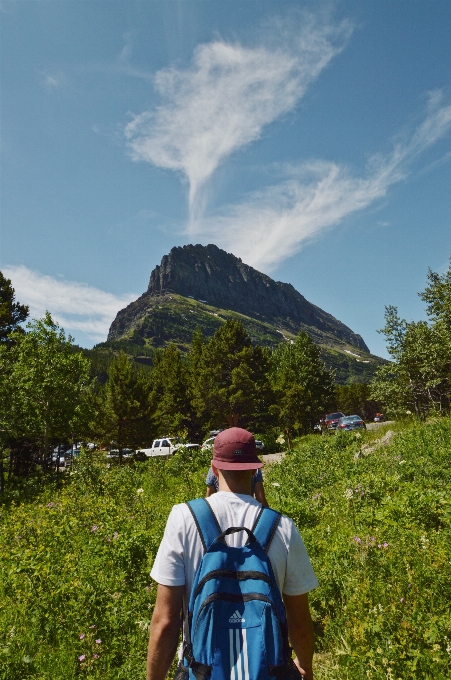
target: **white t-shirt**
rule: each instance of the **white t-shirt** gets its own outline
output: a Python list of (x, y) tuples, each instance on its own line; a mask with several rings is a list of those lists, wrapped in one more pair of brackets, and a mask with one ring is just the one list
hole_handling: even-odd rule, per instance
[[(150, 576), (159, 584), (169, 586), (178, 586), (185, 585), (185, 603), (189, 602), (189, 598), (195, 574), (203, 555), (203, 548), (192, 514), (185, 503), (173, 506), (167, 522), (164, 534)], [(280, 592), (292, 596), (306, 593), (315, 588), (318, 584), (305, 547), (299, 532), (291, 519), (282, 516), (268, 552), (269, 557)], [(222, 530), (234, 526), (252, 528), (261, 506), (252, 496), (222, 491), (212, 495), (208, 500)], [(243, 545), (247, 539), (247, 532), (238, 532), (227, 537), (228, 544), (234, 546)]]

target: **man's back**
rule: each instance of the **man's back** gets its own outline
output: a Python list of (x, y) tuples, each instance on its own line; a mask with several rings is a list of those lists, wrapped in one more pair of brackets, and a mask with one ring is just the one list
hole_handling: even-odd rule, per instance
[[(203, 548), (196, 525), (187, 505), (181, 504), (173, 507), (167, 523), (166, 530), (151, 573), (152, 578), (162, 585), (171, 586), (185, 586), (185, 602), (189, 600), (194, 577), (203, 555)], [(310, 591), (318, 585), (303, 542), (292, 520), (282, 516), (268, 553), (280, 592), (289, 595), (299, 595)], [(252, 496), (219, 491), (207, 500), (215, 515), (222, 531), (232, 526), (252, 528), (262, 506)], [(242, 545), (248, 537), (238, 533), (227, 537), (228, 544), (235, 546)]]

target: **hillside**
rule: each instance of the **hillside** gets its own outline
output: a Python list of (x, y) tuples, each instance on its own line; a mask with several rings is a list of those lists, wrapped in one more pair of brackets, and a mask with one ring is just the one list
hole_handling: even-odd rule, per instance
[[(316, 634), (315, 676), (318, 680), (449, 679), (451, 671), (450, 643), (451, 635), (451, 520), (450, 491), (451, 420), (446, 418), (425, 424), (397, 424), (389, 444), (383, 446), (380, 432), (344, 433), (329, 437), (311, 435), (298, 441), (282, 462), (263, 469), (269, 506), (293, 518), (303, 537), (320, 585), (309, 595)], [(34, 477), (21, 484), (13, 478), (0, 498), (0, 591), (2, 598), (0, 622), (0, 679), (78, 680), (82, 677), (107, 680), (141, 680), (145, 675), (146, 646), (157, 587), (148, 577), (172, 505), (205, 494), (205, 476), (210, 462), (208, 453), (192, 450), (189, 455), (182, 452), (167, 461), (155, 459), (129, 466), (107, 466), (103, 453), (84, 452), (76, 464), (77, 474), (64, 475), (59, 486)]]
[(121, 347), (143, 364), (150, 362), (154, 350), (174, 341), (183, 351), (188, 348), (194, 329), (199, 326), (206, 337), (210, 337), (228, 319), (236, 319), (242, 322), (254, 343), (274, 347), (283, 340), (290, 341), (303, 329), (321, 347), (323, 358), (327, 365), (337, 370), (337, 382), (345, 383), (351, 380), (368, 381), (383, 360), (371, 354), (362, 338), (339, 320), (308, 301), (289, 284), (279, 282), (245, 264), (238, 258), (214, 246), (189, 245), (174, 248), (151, 273), (148, 290), (136, 300), (118, 313), (110, 328), (107, 342), (96, 347), (95, 353)]

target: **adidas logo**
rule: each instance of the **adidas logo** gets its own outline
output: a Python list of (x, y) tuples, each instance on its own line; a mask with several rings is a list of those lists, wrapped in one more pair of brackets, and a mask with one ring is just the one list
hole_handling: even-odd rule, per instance
[(245, 622), (245, 620), (238, 611), (237, 609), (231, 616), (229, 619), (229, 623), (241, 623)]

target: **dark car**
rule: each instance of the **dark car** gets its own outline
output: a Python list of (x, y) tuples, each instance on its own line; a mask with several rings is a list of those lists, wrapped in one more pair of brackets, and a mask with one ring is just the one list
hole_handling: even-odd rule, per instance
[(359, 415), (352, 415), (350, 416), (346, 416), (340, 419), (338, 423), (337, 430), (349, 430), (362, 429), (366, 429), (366, 425)]
[(334, 413), (330, 413), (325, 415), (320, 424), (323, 432), (328, 431), (335, 430), (340, 419), (346, 416), (341, 412), (336, 412)]

